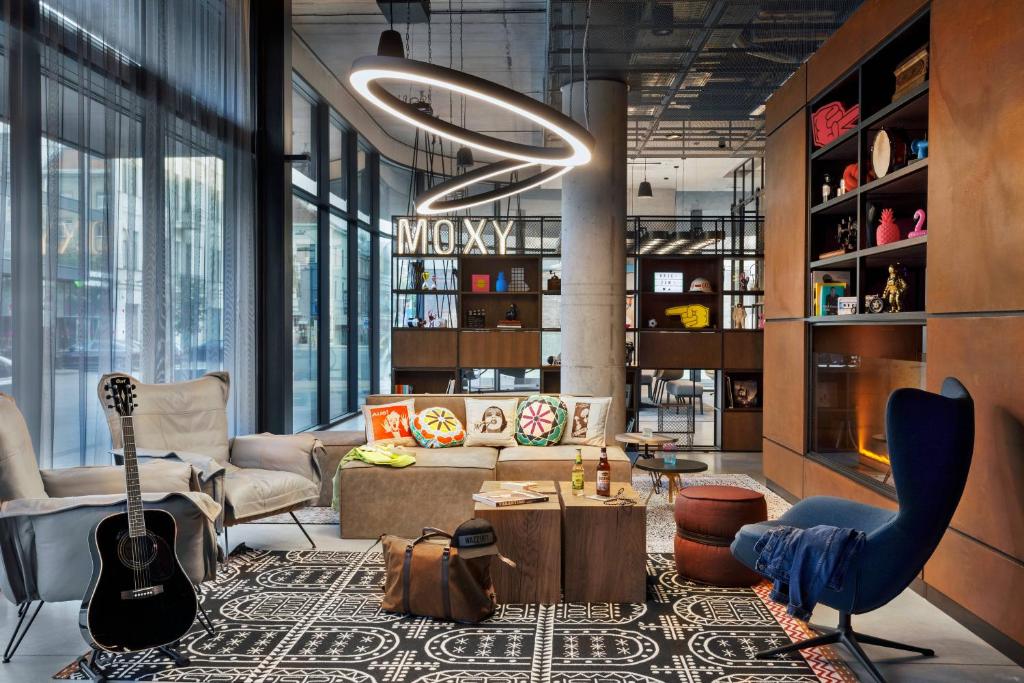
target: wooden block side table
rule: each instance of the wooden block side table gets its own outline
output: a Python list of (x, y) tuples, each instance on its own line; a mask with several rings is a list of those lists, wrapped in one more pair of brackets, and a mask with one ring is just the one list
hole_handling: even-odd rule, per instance
[[(492, 561), (491, 570), (499, 604), (537, 603), (552, 604), (560, 602), (562, 590), (561, 579), (561, 509), (557, 488), (554, 482), (538, 482), (533, 490), (549, 495), (548, 502), (502, 507), (494, 507), (479, 503), (475, 503), (475, 516), (489, 521), (495, 529), (501, 554), (516, 562), (517, 568), (511, 568), (497, 558)], [(480, 491), (500, 489), (500, 482), (485, 481)]]
[(624, 496), (637, 501), (636, 505), (628, 506), (611, 505), (586, 497), (595, 494), (595, 484), (591, 482), (585, 485), (584, 496), (573, 496), (570, 482), (559, 482), (563, 510), (563, 554), (564, 560), (563, 589), (566, 602), (616, 602), (639, 603), (646, 601), (646, 505), (629, 483), (613, 482), (611, 488), (613, 494), (621, 488)]

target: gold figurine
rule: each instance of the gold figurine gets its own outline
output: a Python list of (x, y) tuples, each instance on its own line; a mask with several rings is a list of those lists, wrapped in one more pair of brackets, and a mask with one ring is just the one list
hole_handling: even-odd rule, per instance
[(901, 312), (902, 299), (907, 287), (907, 282), (901, 273), (901, 268), (899, 263), (888, 266), (888, 277), (882, 293), (882, 299), (888, 303), (891, 312)]

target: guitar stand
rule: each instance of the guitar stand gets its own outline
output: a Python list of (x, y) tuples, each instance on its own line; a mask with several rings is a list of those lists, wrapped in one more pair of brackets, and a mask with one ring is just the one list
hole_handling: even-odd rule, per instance
[[(93, 649), (88, 653), (81, 656), (77, 661), (79, 671), (89, 679), (98, 683), (106, 683), (113, 672), (109, 671), (113, 657), (112, 653)], [(171, 659), (175, 667), (182, 667), (190, 664), (190, 659), (179, 650), (180, 643), (176, 641), (173, 645), (161, 646), (153, 649)]]

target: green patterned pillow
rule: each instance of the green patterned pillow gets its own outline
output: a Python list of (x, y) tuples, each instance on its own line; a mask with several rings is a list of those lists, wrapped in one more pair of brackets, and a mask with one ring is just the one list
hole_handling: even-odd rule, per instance
[(567, 412), (565, 404), (556, 396), (531, 395), (520, 404), (517, 413), (516, 440), (520, 445), (535, 446), (549, 446), (557, 444), (561, 438), (567, 421)]

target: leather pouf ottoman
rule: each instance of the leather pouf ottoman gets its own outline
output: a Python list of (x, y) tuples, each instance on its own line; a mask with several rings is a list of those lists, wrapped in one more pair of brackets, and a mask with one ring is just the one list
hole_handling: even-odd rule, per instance
[(727, 587), (749, 586), (758, 583), (763, 577), (744, 566), (733, 557), (729, 547), (741, 526), (767, 520), (767, 505), (763, 494), (749, 489), (730, 486), (696, 486), (683, 488), (678, 494), (675, 503), (675, 518), (677, 529), (674, 541), (674, 553), (676, 568), (680, 575), (700, 582)]

